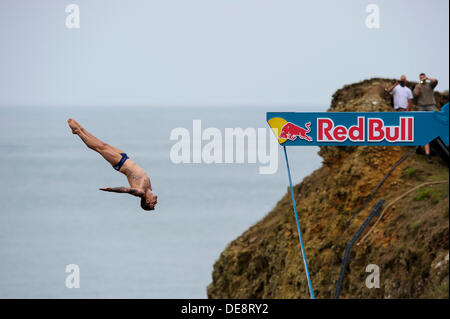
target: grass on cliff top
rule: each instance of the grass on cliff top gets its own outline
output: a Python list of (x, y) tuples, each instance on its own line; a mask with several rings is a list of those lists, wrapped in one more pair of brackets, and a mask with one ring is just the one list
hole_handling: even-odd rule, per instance
[[(415, 186), (423, 183), (449, 180), (449, 171), (441, 159), (437, 157), (433, 157), (433, 163), (431, 164), (426, 161), (425, 156), (421, 155), (415, 154), (409, 162), (407, 167), (404, 168), (401, 176), (406, 181), (414, 183)], [(428, 201), (433, 205), (435, 205), (445, 198), (449, 196), (448, 183), (441, 184), (437, 184), (425, 186), (416, 190), (412, 199), (413, 202)]]

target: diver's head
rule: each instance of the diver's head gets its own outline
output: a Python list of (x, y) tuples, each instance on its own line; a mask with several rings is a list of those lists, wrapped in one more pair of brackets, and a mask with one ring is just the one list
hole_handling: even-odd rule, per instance
[(141, 208), (147, 211), (152, 210), (154, 210), (157, 203), (157, 197), (148, 187), (147, 190), (145, 192), (144, 196), (141, 197)]

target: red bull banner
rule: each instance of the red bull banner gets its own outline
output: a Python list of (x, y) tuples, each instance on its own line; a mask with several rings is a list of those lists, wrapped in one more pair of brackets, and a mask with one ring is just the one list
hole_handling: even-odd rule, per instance
[(321, 112), (314, 113), (310, 112), (267, 112), (267, 121), (281, 145), (288, 146), (327, 145), (412, 145), (425, 145), (439, 136), (447, 146), (449, 142), (449, 107), (448, 102), (441, 111), (427, 112)]

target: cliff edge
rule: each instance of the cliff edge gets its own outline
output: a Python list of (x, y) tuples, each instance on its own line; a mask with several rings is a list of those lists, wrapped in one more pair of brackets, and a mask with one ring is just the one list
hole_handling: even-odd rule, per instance
[[(383, 177), (399, 159), (414, 148), (408, 147), (321, 147), (319, 152), (324, 165), (293, 187), (312, 281), (317, 298), (332, 298), (335, 291), (345, 247), (379, 200), (385, 199), (384, 207), (413, 188), (427, 182), (446, 180), (448, 182), (420, 187), (406, 195), (385, 211), (381, 219), (375, 217), (353, 247), (340, 294), (340, 298), (449, 298), (449, 228), (448, 167), (437, 157), (433, 157), (433, 164), (428, 164), (423, 155), (412, 154), (392, 172), (364, 209), (351, 218)], [(287, 192), (270, 213), (228, 245), (214, 265), (211, 284), (207, 288), (208, 298), (310, 298), (301, 256), (294, 214), (291, 203), (290, 194)], [(384, 91), (394, 80), (376, 78), (343, 87), (334, 94), (329, 111), (337, 112), (354, 111), (393, 111), (390, 95)], [(365, 282), (368, 275), (365, 270), (368, 264), (376, 264), (380, 270), (380, 288), (367, 289)], [(439, 107), (448, 102), (448, 93), (435, 93)], [(295, 170), (295, 158), (291, 164)]]

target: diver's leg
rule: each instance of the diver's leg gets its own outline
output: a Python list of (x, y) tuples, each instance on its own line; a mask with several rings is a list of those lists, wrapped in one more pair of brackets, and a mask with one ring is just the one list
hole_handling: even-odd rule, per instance
[(94, 150), (99, 153), (113, 166), (117, 164), (121, 160), (123, 151), (119, 149), (109, 145), (101, 140), (94, 136), (81, 126), (79, 123), (72, 119), (69, 119), (68, 122), (73, 134), (77, 134), (83, 141), (86, 145), (88, 147)]

